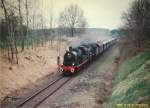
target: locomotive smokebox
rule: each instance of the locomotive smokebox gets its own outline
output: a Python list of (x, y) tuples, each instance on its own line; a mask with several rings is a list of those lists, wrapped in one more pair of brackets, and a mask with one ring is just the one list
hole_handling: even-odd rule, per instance
[(69, 50), (69, 51), (73, 51), (71, 50), (73, 49), (70, 45)]

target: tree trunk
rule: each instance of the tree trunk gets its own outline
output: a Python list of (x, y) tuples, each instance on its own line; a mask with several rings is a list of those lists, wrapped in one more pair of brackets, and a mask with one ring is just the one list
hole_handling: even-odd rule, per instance
[(71, 28), (71, 36), (74, 37), (74, 28)]
[(21, 51), (24, 51), (24, 43), (25, 39), (23, 34), (22, 25), (22, 19), (21, 6), (21, 0), (18, 0), (18, 4), (19, 12), (20, 21), (19, 22), (19, 34), (21, 38)]

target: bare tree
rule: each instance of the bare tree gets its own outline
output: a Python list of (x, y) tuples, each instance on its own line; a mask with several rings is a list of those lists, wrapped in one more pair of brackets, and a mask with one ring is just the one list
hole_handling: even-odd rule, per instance
[(23, 1), (24, 0), (18, 0), (18, 4), (19, 18), (19, 36), (21, 39), (21, 43), (22, 51), (24, 51), (24, 48), (25, 44), (24, 46), (25, 42), (25, 35), (23, 35), (23, 28), (22, 27), (23, 23), (23, 19), (22, 10), (21, 12), (22, 8), (21, 5)]
[[(0, 47), (6, 46), (4, 47), (8, 52), (8, 58), (10, 61), (13, 60), (15, 60), (17, 64), (18, 62), (18, 58), (17, 53), (18, 55), (18, 50), (17, 48), (20, 44), (21, 42), (22, 51), (24, 51), (24, 47), (27, 46), (27, 48), (29, 48), (29, 44), (30, 46), (31, 44), (33, 49), (33, 42), (37, 42), (37, 45), (41, 42), (43, 46), (44, 42), (48, 41), (48, 33), (45, 28), (46, 28), (46, 25), (44, 21), (45, 20), (43, 15), (41, 11), (37, 11), (36, 4), (35, 4), (37, 0), (0, 0), (0, 7), (1, 11), (0, 22)], [(36, 33), (37, 32), (39, 33)], [(34, 34), (31, 34), (32, 33)], [(35, 36), (36, 35), (38, 36)]]
[(4, 15), (5, 17), (4, 16), (5, 20), (6, 26), (5, 30), (6, 28), (8, 32), (6, 36), (8, 48), (8, 59), (11, 61), (15, 59), (16, 59), (16, 63), (18, 63), (18, 55), (17, 57), (18, 53), (17, 45), (16, 43), (17, 39), (16, 34), (18, 23), (18, 17), (15, 16), (15, 11), (13, 6), (11, 5), (9, 5), (8, 1), (4, 0), (1, 0), (1, 6), (3, 10)]
[(29, 44), (31, 40), (32, 42), (32, 38), (30, 34), (29, 36), (29, 32), (32, 27), (31, 21), (32, 19), (32, 14), (33, 16), (32, 12), (33, 8), (35, 5), (36, 1), (34, 0), (17, 0), (18, 2), (18, 9), (19, 13), (18, 14), (20, 15), (18, 15), (20, 18), (20, 33), (19, 33), (21, 37), (21, 44), (22, 50), (23, 52), (26, 44), (28, 50), (29, 47)]
[(128, 12), (124, 13), (123, 18), (125, 22), (124, 27), (123, 25), (122, 29), (124, 32), (126, 36), (126, 39), (133, 48), (131, 49), (150, 49), (150, 0), (137, 0), (133, 2), (130, 9), (129, 8)]
[(51, 0), (51, 4), (50, 15), (50, 38), (51, 48), (53, 44), (54, 35), (53, 24), (53, 19), (54, 21), (53, 16), (53, 0)]
[(66, 8), (60, 13), (59, 22), (59, 27), (64, 28), (69, 28), (69, 29), (71, 33), (71, 35), (73, 38), (76, 28), (85, 28), (86, 24), (87, 24), (86, 19), (85, 19), (83, 10), (82, 10), (77, 6), (79, 5), (72, 5)]
[(33, 44), (34, 40), (33, 42), (34, 38), (33, 40), (34, 36), (35, 30), (34, 32), (35, 28), (35, 21), (36, 11), (34, 9), (32, 13), (32, 19), (31, 17), (32, 21), (32, 35), (31, 40), (32, 50), (34, 46)]

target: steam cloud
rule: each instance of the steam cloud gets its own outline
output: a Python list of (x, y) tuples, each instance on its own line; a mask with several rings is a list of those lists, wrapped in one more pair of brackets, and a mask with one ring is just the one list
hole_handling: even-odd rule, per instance
[(110, 36), (110, 31), (107, 29), (89, 29), (84, 33), (86, 34), (81, 35), (81, 36), (76, 38), (69, 42), (68, 46), (76, 47), (82, 44), (87, 43), (93, 43), (99, 41), (100, 41), (104, 42), (109, 40), (113, 38)]

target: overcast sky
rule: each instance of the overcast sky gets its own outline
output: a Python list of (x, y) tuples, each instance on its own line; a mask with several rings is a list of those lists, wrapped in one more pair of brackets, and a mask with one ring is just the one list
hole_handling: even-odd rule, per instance
[[(70, 5), (71, 4), (77, 4), (84, 12), (86, 18), (88, 22), (88, 27), (97, 28), (109, 28), (111, 29), (119, 27), (121, 24), (121, 17), (122, 13), (128, 9), (130, 5), (133, 0), (41, 0), (40, 1), (39, 5), (41, 5), (40, 7), (43, 8), (44, 13), (48, 20), (50, 14), (50, 10), (52, 6), (51, 4), (53, 4), (53, 15), (55, 16), (55, 20), (57, 18), (59, 14), (65, 7)], [(42, 5), (42, 1), (43, 1), (43, 5)]]

